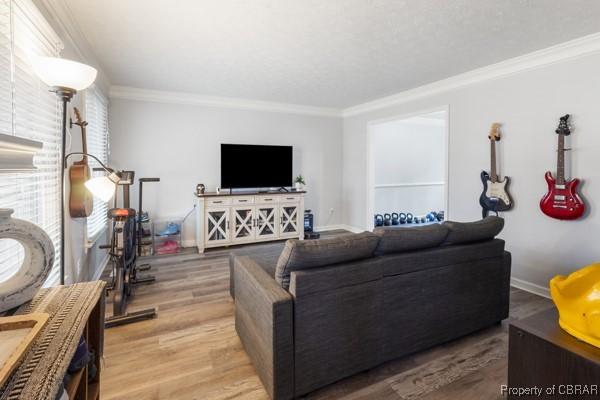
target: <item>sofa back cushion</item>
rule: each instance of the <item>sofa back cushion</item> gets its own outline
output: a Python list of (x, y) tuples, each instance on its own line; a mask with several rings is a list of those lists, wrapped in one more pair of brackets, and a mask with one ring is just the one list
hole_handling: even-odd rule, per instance
[(416, 250), (435, 247), (444, 242), (448, 233), (448, 227), (440, 224), (429, 225), (413, 227), (385, 228), (379, 228), (375, 230), (375, 234), (379, 236), (380, 240), (375, 252), (376, 255), (383, 255)]
[(355, 260), (367, 258), (372, 256), (378, 243), (378, 236), (369, 232), (365, 232), (358, 234), (344, 235), (339, 237), (314, 240), (300, 241), (295, 239), (287, 241), (277, 263), (275, 274), (276, 281), (280, 283), (283, 288), (288, 289), (290, 281), (290, 275), (292, 271), (301, 270), (332, 265)]
[(430, 269), (434, 269), (450, 265), (474, 262), (485, 259), (502, 257), (505, 249), (505, 242), (500, 239), (494, 239), (474, 243), (470, 243), (447, 246), (445, 245), (427, 249), (423, 249), (415, 251), (389, 254), (379, 258), (383, 261), (383, 276), (385, 277), (415, 273)]
[(442, 223), (450, 230), (444, 242), (447, 245), (461, 244), (482, 241), (492, 239), (500, 233), (504, 225), (504, 221), (502, 218), (494, 216), (490, 216), (478, 221), (465, 223), (450, 221)]

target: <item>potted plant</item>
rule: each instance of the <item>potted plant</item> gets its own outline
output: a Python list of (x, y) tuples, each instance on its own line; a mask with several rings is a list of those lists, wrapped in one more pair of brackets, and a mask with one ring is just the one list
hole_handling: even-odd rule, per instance
[(302, 175), (298, 175), (294, 180), (296, 190), (299, 191), (303, 190), (303, 186), (306, 184), (304, 179)]

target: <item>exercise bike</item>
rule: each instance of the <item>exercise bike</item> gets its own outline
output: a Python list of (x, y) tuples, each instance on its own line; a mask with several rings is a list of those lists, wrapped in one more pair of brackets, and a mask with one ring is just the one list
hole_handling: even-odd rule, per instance
[(132, 296), (135, 285), (142, 283), (147, 283), (155, 281), (154, 276), (138, 276), (138, 271), (151, 269), (149, 265), (137, 266), (137, 247), (136, 243), (139, 235), (135, 209), (130, 208), (130, 198), (129, 187), (133, 184), (134, 176), (134, 171), (122, 171), (118, 186), (123, 187), (123, 207), (119, 209), (116, 193), (115, 194), (114, 207), (108, 211), (108, 217), (111, 222), (110, 245), (99, 246), (109, 250), (110, 262), (112, 266), (112, 282), (107, 289), (112, 293), (113, 315), (105, 320), (105, 327), (107, 328), (153, 318), (157, 315), (156, 308), (151, 308), (134, 312), (127, 312), (127, 303)]

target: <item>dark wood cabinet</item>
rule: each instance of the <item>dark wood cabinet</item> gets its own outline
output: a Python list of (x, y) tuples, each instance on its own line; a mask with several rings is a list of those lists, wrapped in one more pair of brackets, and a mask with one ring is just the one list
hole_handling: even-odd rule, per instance
[[(509, 399), (600, 399), (600, 349), (581, 341), (570, 335), (559, 327), (557, 310), (553, 308), (522, 320), (511, 323), (509, 330), (509, 364), (508, 377)], [(530, 393), (523, 392), (519, 395), (514, 390), (530, 390)], [(538, 389), (542, 392), (532, 392)]]

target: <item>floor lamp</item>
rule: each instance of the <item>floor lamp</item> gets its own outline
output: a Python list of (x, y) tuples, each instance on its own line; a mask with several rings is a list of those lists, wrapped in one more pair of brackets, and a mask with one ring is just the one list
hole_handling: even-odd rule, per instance
[(62, 138), (61, 161), (62, 164), (60, 185), (61, 201), (60, 275), (60, 284), (64, 286), (65, 280), (65, 187), (64, 183), (65, 171), (67, 167), (66, 151), (66, 134), (67, 112), (67, 104), (78, 91), (83, 90), (92, 85), (97, 75), (97, 70), (90, 66), (73, 61), (54, 57), (34, 56), (31, 61), (35, 72), (42, 82), (51, 87), (51, 91), (57, 94), (62, 103)]

